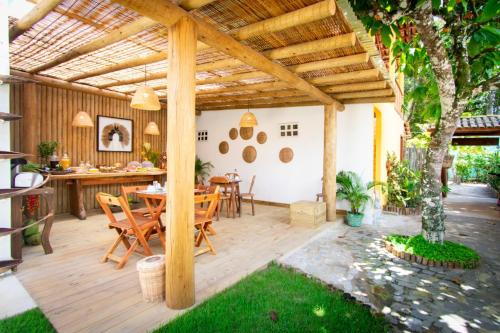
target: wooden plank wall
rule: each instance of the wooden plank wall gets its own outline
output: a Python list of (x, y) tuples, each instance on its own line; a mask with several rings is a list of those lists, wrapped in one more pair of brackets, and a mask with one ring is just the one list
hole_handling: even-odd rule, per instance
[[(49, 87), (41, 84), (37, 84), (38, 111), (40, 112), (40, 141), (54, 140), (60, 143), (56, 153), (61, 157), (66, 151), (71, 159), (73, 165), (77, 165), (82, 161), (89, 161), (93, 164), (110, 165), (119, 162), (125, 165), (132, 160), (141, 161), (142, 144), (150, 141), (155, 151), (166, 151), (166, 111), (143, 111), (130, 108), (129, 101), (100, 96), (67, 89)], [(97, 115), (133, 119), (133, 153), (111, 152), (97, 152), (96, 141)], [(100, 191), (115, 194), (119, 193), (119, 185), (102, 185), (85, 188), (85, 200), (87, 209), (98, 208), (95, 198), (95, 194)], [(68, 191), (63, 181), (51, 182), (56, 191), (56, 213), (62, 213), (69, 212)], [(23, 115), (23, 84), (11, 85), (11, 112)], [(94, 128), (87, 129), (71, 127), (71, 123), (74, 116), (81, 110), (88, 112), (94, 122)], [(23, 137), (23, 120), (12, 122), (11, 129), (12, 150), (20, 151)], [(146, 124), (151, 121), (155, 121), (159, 125), (161, 136), (143, 135)]]

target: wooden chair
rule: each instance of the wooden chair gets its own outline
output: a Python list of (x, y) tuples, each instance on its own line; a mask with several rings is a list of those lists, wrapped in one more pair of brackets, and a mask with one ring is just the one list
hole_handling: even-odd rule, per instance
[[(134, 194), (138, 191), (142, 191), (147, 190), (148, 185), (138, 185), (134, 186), (121, 186), (121, 193), (127, 204), (130, 210), (130, 206), (128, 200), (129, 195), (133, 195)], [(147, 207), (143, 207), (145, 208), (140, 208), (132, 210), (131, 209), (132, 214), (136, 215), (140, 215), (144, 216), (149, 215), (149, 211)]]
[[(117, 231), (118, 237), (111, 246), (101, 260), (101, 262), (106, 262), (110, 260), (117, 262), (116, 268), (119, 269), (123, 268), (132, 253), (135, 252), (147, 256), (153, 255), (148, 243), (148, 239), (154, 230), (158, 233), (162, 246), (166, 243), (158, 219), (158, 215), (148, 217), (139, 215), (132, 214), (124, 197), (117, 197), (104, 193), (97, 193), (96, 198), (105, 213), (109, 221), (108, 227)], [(127, 218), (121, 220), (117, 220), (111, 210), (109, 206), (119, 206)], [(126, 249), (125, 256), (119, 257), (113, 253), (121, 242)], [(142, 252), (137, 249), (138, 245), (142, 246)], [(134, 242), (130, 243), (131, 239)]]
[[(321, 200), (324, 196), (323, 192), (316, 194), (316, 200), (318, 203), (321, 197)], [(323, 181), (323, 176), (321, 179), (322, 183)]]
[(254, 186), (256, 176), (254, 175), (252, 178), (249, 189), (250, 190), (246, 193), (241, 193), (240, 196), (242, 199), (246, 198), (250, 198), (252, 209), (252, 213), (253, 217), (255, 215), (254, 200), (253, 186)]
[(220, 188), (220, 193), (221, 193), (219, 201), (220, 201), (220, 205), (217, 205), (217, 219), (219, 219), (220, 213), (223, 207), (224, 203), (226, 203), (226, 209), (227, 217), (231, 216), (230, 215), (231, 201), (231, 193), (228, 178), (226, 177), (216, 176), (211, 178), (210, 177), (209, 183), (210, 181), (211, 186), (219, 186)]
[(216, 190), (211, 194), (195, 195), (195, 204), (207, 203), (207, 210), (195, 210), (195, 228), (199, 231), (195, 238), (195, 246), (199, 248), (203, 240), (207, 245), (207, 247), (201, 249), (196, 252), (195, 257), (204, 253), (209, 252), (215, 256), (216, 252), (212, 244), (207, 235), (207, 231), (209, 231), (213, 221), (213, 216), (215, 213), (221, 194), (217, 185)]

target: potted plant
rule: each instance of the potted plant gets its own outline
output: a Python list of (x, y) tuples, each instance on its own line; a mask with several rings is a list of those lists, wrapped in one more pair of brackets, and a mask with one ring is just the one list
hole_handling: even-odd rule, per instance
[(200, 180), (203, 181), (205, 177), (209, 175), (210, 171), (213, 167), (213, 165), (209, 162), (204, 162), (197, 156), (196, 155), (195, 166), (195, 184), (197, 184)]
[(59, 144), (57, 141), (42, 141), (37, 145), (39, 156), (46, 167), (49, 163), (49, 158), (53, 155)]
[(348, 225), (355, 227), (360, 227), (364, 216), (363, 212), (367, 203), (372, 200), (367, 191), (377, 185), (382, 185), (382, 183), (369, 182), (366, 186), (362, 181), (359, 175), (351, 171), (341, 171), (337, 174), (336, 181), (338, 185), (337, 194), (337, 199), (342, 200), (347, 200), (350, 204), (350, 211), (348, 212), (346, 217)]

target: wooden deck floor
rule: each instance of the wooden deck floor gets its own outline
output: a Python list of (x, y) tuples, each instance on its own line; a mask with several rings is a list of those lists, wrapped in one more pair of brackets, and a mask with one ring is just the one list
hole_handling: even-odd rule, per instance
[[(141, 257), (133, 256), (123, 270), (116, 270), (113, 263), (100, 263), (99, 259), (114, 239), (116, 234), (107, 228), (104, 214), (95, 214), (83, 222), (68, 216), (59, 217), (52, 230), (51, 241), (55, 252), (50, 255), (43, 255), (41, 248), (24, 248), (25, 262), (20, 266), (16, 275), (59, 332), (146, 332), (171, 319), (182, 312), (169, 309), (163, 304), (150, 304), (142, 301), (135, 264)], [(195, 267), (197, 303), (233, 284), (248, 274), (262, 267), (272, 260), (301, 245), (324, 228), (310, 229), (288, 225), (288, 209), (275, 207), (261, 206), (256, 207), (256, 216), (249, 215), (250, 208), (245, 206), (243, 218), (231, 219), (223, 218), (214, 225), (218, 233), (212, 239), (218, 253), (214, 256), (207, 253), (197, 258)], [(162, 253), (158, 239), (153, 239), (154, 253)]]

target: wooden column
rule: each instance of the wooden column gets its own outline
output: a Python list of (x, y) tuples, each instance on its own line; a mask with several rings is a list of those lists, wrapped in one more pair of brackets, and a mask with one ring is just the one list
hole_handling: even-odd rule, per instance
[(27, 159), (34, 162), (38, 162), (37, 155), (38, 155), (37, 146), (40, 140), (40, 124), (39, 120), (40, 114), (37, 108), (38, 104), (37, 101), (37, 89), (35, 83), (28, 83), (24, 85), (23, 98), (24, 105), (23, 120), (22, 119), (23, 126), (22, 147), (21, 151), (34, 156), (28, 156)]
[(182, 309), (192, 306), (195, 301), (194, 268), (194, 199), (193, 191), (194, 183), (195, 143), (195, 74), (197, 33), (195, 24), (189, 17), (181, 17), (177, 22), (169, 28), (168, 59), (169, 57), (168, 82), (167, 145), (167, 162), (168, 178), (166, 248), (166, 303), (168, 307), (175, 309)]
[(324, 110), (324, 147), (323, 170), (323, 189), (324, 201), (326, 204), (327, 221), (335, 221), (336, 217), (336, 159), (337, 155), (336, 150), (337, 123), (336, 116), (337, 112), (334, 105), (330, 104), (331, 105), (325, 105)]

